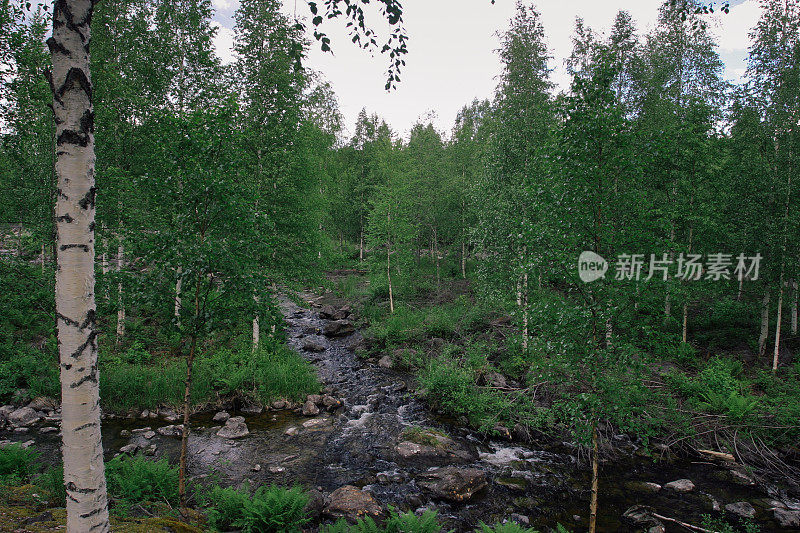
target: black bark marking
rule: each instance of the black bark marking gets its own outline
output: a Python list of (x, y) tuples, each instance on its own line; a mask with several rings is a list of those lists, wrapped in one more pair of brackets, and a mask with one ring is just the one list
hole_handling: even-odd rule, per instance
[(91, 494), (97, 491), (96, 489), (90, 488), (78, 488), (75, 482), (70, 481), (65, 486), (67, 491), (76, 493), (81, 494)]
[(68, 214), (66, 214), (61, 216), (56, 219), (59, 222), (71, 223), (75, 220)]
[(89, 225), (89, 230), (90, 232), (94, 232), (95, 230), (96, 224), (95, 222), (91, 222)]
[(72, 366), (72, 364), (62, 364), (61, 366), (66, 370), (71, 370)]
[(93, 422), (76, 427), (75, 430), (76, 431), (81, 431), (88, 428), (96, 426), (97, 424)]
[(82, 116), (80, 120), (81, 130), (86, 133), (94, 133), (94, 113), (92, 109), (87, 109)]
[(56, 94), (60, 98), (69, 90), (78, 87), (83, 90), (90, 102), (92, 101), (92, 97), (93, 91), (92, 84), (85, 71), (77, 67), (73, 67), (68, 72), (64, 81), (61, 86), (57, 89)]
[(73, 359), (78, 359), (82, 354), (86, 348), (90, 346), (94, 347), (94, 343), (96, 339), (97, 333), (96, 331), (91, 331), (88, 336), (87, 340), (72, 354), (69, 356)]
[(96, 187), (91, 187), (84, 197), (84, 198), (79, 201), (78, 205), (84, 210), (95, 206), (96, 192), (97, 191)]
[(62, 189), (60, 188), (58, 188), (56, 192), (57, 197), (64, 200), (69, 200), (69, 197), (63, 193)]
[(89, 247), (88, 245), (80, 244), (64, 244), (66, 245), (61, 245), (59, 248), (60, 251), (65, 251), (69, 249), (76, 248), (81, 249), (85, 252), (89, 252)]
[[(71, 52), (53, 37), (47, 39), (46, 43), (51, 54), (59, 53), (69, 57), (71, 57)], [(48, 77), (51, 82), (51, 88), (53, 87), (52, 80), (52, 76), (49, 70), (44, 74)]]
[(71, 144), (83, 147), (88, 146), (89, 140), (89, 134), (66, 129), (61, 132), (57, 140), (57, 145), (61, 146), (63, 144)]
[(79, 323), (77, 321), (65, 316), (61, 313), (57, 313), (58, 318), (64, 322), (68, 325), (76, 327), (80, 327)]
[(83, 329), (89, 326), (94, 326), (96, 322), (96, 310), (90, 309), (87, 313), (86, 319), (79, 327)]

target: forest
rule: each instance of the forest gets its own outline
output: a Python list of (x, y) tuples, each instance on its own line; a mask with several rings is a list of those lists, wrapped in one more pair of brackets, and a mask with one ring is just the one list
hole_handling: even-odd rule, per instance
[[(403, 133), (366, 107), (349, 133), (333, 85), (305, 64), (311, 48), (361, 47), (388, 65), (385, 79), (363, 80), (395, 91), (408, 67), (404, 7), (396, 0), (301, 1), (309, 19), (290, 17), (279, 0), (240, 0), (235, 12), (233, 62), (223, 62), (214, 44), (218, 29), (211, 0), (58, 0), (48, 4), (0, 0), (0, 531), (446, 532), (645, 531), (755, 532), (800, 530), (800, 0), (753, 0), (759, 7), (742, 83), (729, 82), (708, 15), (726, 16), (741, 6), (688, 0), (652, 2), (658, 23), (644, 30), (627, 11), (619, 11), (606, 34), (577, 17), (569, 57), (554, 59), (537, 5), (521, 0), (497, 41), (502, 71), (492, 97), (465, 102), (448, 131), (425, 118)], [(353, 42), (331, 42), (327, 26), (346, 25)], [(569, 88), (559, 87), (552, 75), (557, 61), (566, 64)], [(390, 28), (381, 35), (369, 25), (376, 16)]]

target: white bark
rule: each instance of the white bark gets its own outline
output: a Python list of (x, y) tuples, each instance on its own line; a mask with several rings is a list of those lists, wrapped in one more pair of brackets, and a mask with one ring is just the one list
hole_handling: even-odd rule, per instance
[(766, 348), (769, 332), (769, 313), (770, 295), (769, 288), (765, 288), (764, 296), (762, 301), (761, 320), (761, 327), (759, 339), (759, 356), (763, 356), (766, 352)]
[[(260, 325), (258, 312), (257, 311), (253, 319), (252, 328), (252, 349), (254, 353), (258, 350), (260, 341)], [(259, 300), (258, 296), (254, 295), (253, 297), (256, 304), (258, 304)]]
[[(117, 344), (121, 343), (125, 335), (125, 317), (124, 294), (121, 280), (118, 284), (118, 311), (117, 316), (116, 339)], [(120, 240), (117, 257), (117, 273), (121, 272), (124, 260), (124, 246)]]
[(777, 314), (776, 329), (772, 368), (773, 372), (777, 371), (779, 362), (780, 342), (782, 323), (783, 292), (783, 283), (781, 283), (779, 289), (779, 293)]
[(181, 296), (182, 290), (182, 267), (179, 266), (177, 270), (177, 277), (175, 289), (175, 296), (174, 315), (178, 329), (181, 327), (181, 320), (182, 300)]
[(93, 5), (92, 0), (56, 0), (53, 13), (53, 36), (48, 40), (53, 66), (49, 79), (54, 97), (53, 107), (56, 125), (56, 164), (57, 188), (55, 212), (56, 224), (56, 267), (55, 293), (61, 378), (62, 410), (61, 428), (67, 515), (67, 533), (99, 533), (110, 531), (100, 425), (95, 288), (95, 185), (94, 174), (95, 162), (94, 133), (89, 51), (90, 27)]
[(793, 297), (791, 313), (791, 329), (792, 335), (798, 335), (798, 303), (799, 295), (798, 295), (800, 287), (797, 281), (793, 281)]

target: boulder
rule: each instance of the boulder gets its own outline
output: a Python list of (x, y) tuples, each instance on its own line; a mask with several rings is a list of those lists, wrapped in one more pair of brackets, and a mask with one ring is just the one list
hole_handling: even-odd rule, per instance
[(223, 438), (230, 439), (234, 439), (243, 437), (249, 434), (249, 431), (245, 421), (244, 417), (239, 416), (235, 417), (232, 417), (227, 420), (224, 427), (217, 431), (216, 435)]
[(324, 514), (333, 518), (343, 518), (354, 521), (365, 516), (378, 517), (383, 514), (383, 509), (373, 496), (367, 492), (361, 490), (354, 486), (348, 485), (337, 489), (330, 494), (328, 501), (323, 510)]
[(25, 427), (34, 424), (43, 418), (43, 415), (37, 411), (29, 407), (22, 407), (15, 410), (8, 415), (8, 421), (13, 425), (19, 427)]
[(183, 431), (183, 425), (181, 424), (179, 425), (170, 425), (161, 427), (156, 430), (159, 435), (170, 437), (182, 437)]
[(777, 523), (784, 528), (800, 528), (800, 511), (777, 508), (773, 510), (773, 515)]
[(140, 447), (138, 444), (134, 443), (130, 443), (120, 448), (120, 452), (126, 454), (130, 455), (134, 455), (139, 449)]
[(289, 407), (288, 403), (284, 400), (275, 400), (277, 401), (273, 401), (271, 405), (272, 409), (279, 410), (283, 410), (289, 408)]
[(305, 416), (315, 416), (319, 414), (320, 410), (315, 403), (309, 400), (305, 402), (302, 408), (302, 414)]
[(175, 422), (179, 421), (181, 417), (173, 409), (167, 408), (161, 408), (158, 412), (159, 416), (168, 422)]
[(317, 339), (313, 337), (306, 337), (303, 341), (301, 346), (303, 350), (310, 352), (317, 353), (325, 351), (325, 346)]
[(352, 323), (346, 320), (336, 320), (327, 322), (323, 327), (323, 334), (328, 337), (338, 337), (348, 335), (354, 332), (355, 329)]
[(261, 414), (264, 410), (262, 406), (253, 404), (246, 404), (240, 408), (240, 412), (247, 415), (257, 415)]
[(226, 422), (231, 416), (227, 411), (221, 411), (216, 413), (212, 419), (213, 422), (217, 422), (222, 423)]
[(342, 405), (341, 401), (330, 395), (324, 395), (322, 399), (322, 404), (328, 411), (332, 411)]
[(393, 366), (393, 360), (391, 356), (386, 355), (386, 356), (381, 357), (378, 362), (378, 366), (382, 368), (391, 369)]
[(305, 492), (309, 499), (304, 509), (307, 515), (313, 519), (317, 519), (321, 516), (325, 506), (325, 497), (319, 490), (312, 490)]
[(498, 388), (507, 388), (507, 383), (506, 378), (501, 374), (497, 372), (487, 372), (483, 377), (484, 381), (487, 386)]
[(438, 468), (433, 468), (417, 477), (417, 485), (429, 492), (435, 497), (456, 502), (461, 502), (469, 500), (478, 492), (487, 486), (485, 471), (474, 468), (461, 468), (449, 466)]
[(744, 501), (737, 502), (728, 504), (724, 507), (726, 511), (742, 518), (752, 518), (755, 516), (756, 512), (755, 508), (748, 502)]
[(155, 437), (156, 435), (157, 434), (153, 431), (149, 431), (143, 434), (144, 438), (149, 440)]
[(37, 411), (55, 411), (58, 407), (58, 401), (54, 399), (42, 396), (38, 396), (26, 406)]
[(685, 479), (681, 479), (666, 483), (663, 488), (673, 490), (680, 493), (686, 493), (690, 492), (694, 490), (695, 486), (691, 480)]
[(142, 449), (142, 453), (146, 456), (155, 456), (157, 451), (157, 446), (154, 444), (150, 444)]
[(334, 320), (334, 316), (336, 313), (336, 309), (331, 305), (325, 305), (320, 308), (319, 312), (319, 316), (324, 319), (329, 320)]

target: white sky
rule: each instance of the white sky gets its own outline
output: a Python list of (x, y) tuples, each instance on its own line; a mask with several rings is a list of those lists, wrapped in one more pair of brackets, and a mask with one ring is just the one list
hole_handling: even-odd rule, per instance
[[(384, 87), (388, 57), (363, 51), (352, 44), (341, 20), (326, 21), (323, 30), (331, 37), (334, 54), (320, 52), (318, 43), (313, 43), (307, 66), (322, 73), (331, 83), (337, 95), (349, 137), (359, 111), (364, 107), (386, 119), (396, 133), (404, 136), (418, 119), (432, 115), (434, 124), (441, 132), (449, 132), (460, 108), (475, 98), (491, 98), (501, 67), (495, 50), (499, 47), (497, 32), (506, 29), (515, 11), (515, 0), (497, 0), (493, 6), (489, 0), (405, 0), (403, 4), (405, 24), (409, 37), (407, 65), (401, 75), (401, 82), (395, 91), (385, 92)], [(660, 0), (539, 0), (536, 5), (541, 13), (547, 42), (552, 54), (553, 80), (564, 90), (569, 84), (562, 63), (571, 51), (575, 17), (580, 16), (594, 31), (606, 33), (610, 28), (617, 12), (622, 9), (630, 12), (641, 35), (655, 24)], [(710, 17), (712, 30), (718, 36), (719, 50), (726, 67), (725, 77), (736, 82), (743, 74), (750, 40), (748, 35), (761, 13), (757, 0), (733, 0), (729, 15), (719, 14)], [(218, 52), (224, 61), (232, 61), (233, 24), (232, 15), (239, 0), (213, 0), (219, 31), (216, 42)], [(309, 11), (305, 0), (283, 0), (286, 13), (307, 16)]]

